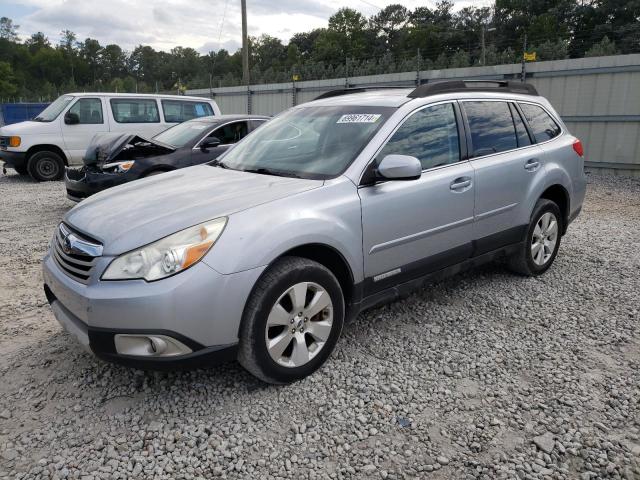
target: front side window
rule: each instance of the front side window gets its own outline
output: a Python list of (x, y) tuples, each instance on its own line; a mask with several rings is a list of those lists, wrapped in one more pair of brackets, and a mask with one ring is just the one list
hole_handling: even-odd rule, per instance
[(111, 99), (110, 102), (113, 114), (114, 120), (119, 123), (160, 123), (157, 102), (153, 99)]
[(248, 132), (247, 121), (243, 121), (241, 122), (236, 122), (225, 125), (213, 131), (210, 136), (218, 138), (221, 142), (222, 145), (233, 144), (237, 142), (246, 136)]
[(468, 120), (472, 142), (472, 156), (477, 157), (507, 151), (517, 148), (517, 139), (513, 119), (507, 102), (491, 101), (464, 101), (463, 105)]
[(456, 119), (453, 104), (447, 103), (424, 108), (411, 115), (393, 135), (377, 157), (378, 161), (391, 154), (409, 155), (417, 158), (421, 162), (423, 170), (454, 163), (460, 161), (460, 147)]
[(303, 106), (288, 110), (263, 125), (232, 149), (225, 153), (216, 164), (229, 168), (267, 174), (318, 179), (332, 178), (342, 173), (369, 142), (375, 133), (394, 111), (395, 107), (351, 106)]
[(556, 137), (560, 134), (561, 130), (559, 126), (551, 116), (540, 106), (526, 103), (519, 103), (520, 106), (528, 122), (536, 140), (538, 143), (546, 141)]
[(37, 116), (34, 119), (34, 121), (46, 122), (50, 122), (57, 118), (60, 113), (67, 107), (74, 98), (73, 96), (64, 95), (59, 97), (53, 102)]
[(98, 98), (80, 98), (69, 110), (69, 112), (77, 115), (79, 119), (79, 124), (102, 124), (103, 120), (102, 101)]
[(165, 122), (170, 123), (177, 123), (189, 120), (191, 119), (215, 115), (210, 104), (206, 102), (202, 102), (175, 100), (165, 100), (161, 100), (163, 109)]

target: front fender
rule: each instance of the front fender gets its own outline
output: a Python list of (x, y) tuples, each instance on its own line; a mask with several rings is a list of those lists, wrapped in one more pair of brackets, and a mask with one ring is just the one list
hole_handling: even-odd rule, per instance
[(239, 212), (230, 216), (226, 228), (218, 242), (204, 259), (206, 263), (220, 273), (228, 274), (268, 265), (281, 255), (294, 248), (311, 244), (321, 244), (333, 248), (346, 260), (352, 272), (355, 282), (361, 281), (363, 276), (362, 237), (360, 203), (356, 187), (347, 179), (338, 182)]

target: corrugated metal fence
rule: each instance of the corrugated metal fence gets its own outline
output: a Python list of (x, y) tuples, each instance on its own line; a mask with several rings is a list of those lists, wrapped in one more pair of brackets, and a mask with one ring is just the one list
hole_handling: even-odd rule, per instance
[[(640, 54), (549, 61), (527, 64), (527, 81), (533, 84), (541, 94), (550, 100), (567, 124), (571, 132), (584, 141), (587, 154), (587, 166), (622, 173), (640, 175)], [(521, 68), (519, 64), (400, 73), (325, 80), (245, 86), (190, 90), (187, 94), (214, 98), (224, 113), (250, 113), (271, 115), (293, 106), (312, 100), (321, 93), (338, 88), (377, 85), (413, 86), (422, 83), (446, 79), (520, 79)]]

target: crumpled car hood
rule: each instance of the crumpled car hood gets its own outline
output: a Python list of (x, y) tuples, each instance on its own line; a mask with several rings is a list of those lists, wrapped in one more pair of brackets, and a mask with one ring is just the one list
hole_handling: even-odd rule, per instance
[(83, 201), (65, 215), (64, 222), (76, 230), (102, 242), (105, 255), (117, 255), (147, 244), (188, 227), (222, 216), (227, 216), (245, 209), (322, 186), (324, 181), (263, 175), (219, 168), (206, 165), (200, 165), (138, 180), (100, 192)]
[[(83, 163), (87, 166), (94, 166), (99, 167), (116, 159), (117, 156), (128, 150), (135, 150), (136, 154), (144, 156), (152, 156), (166, 154), (174, 152), (176, 148), (153, 139), (148, 139), (138, 135), (127, 133), (99, 133), (94, 136), (89, 145), (83, 158)], [(148, 155), (144, 155), (145, 148), (149, 152)]]

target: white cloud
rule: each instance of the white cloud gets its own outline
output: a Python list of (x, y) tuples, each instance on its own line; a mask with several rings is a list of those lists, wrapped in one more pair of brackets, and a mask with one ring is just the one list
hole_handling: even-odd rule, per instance
[[(176, 46), (191, 47), (203, 52), (225, 48), (233, 52), (240, 46), (241, 40), (240, 2), (236, 0), (159, 0), (152, 2), (141, 0), (119, 0), (99, 1), (75, 0), (12, 0), (13, 4), (23, 5), (34, 11), (14, 20), (21, 25), (20, 32), (25, 37), (37, 31), (43, 31), (53, 43), (58, 43), (61, 30), (68, 29), (76, 33), (79, 40), (89, 37), (98, 39), (101, 44), (115, 43), (128, 51), (139, 44), (149, 45), (160, 50), (169, 50)], [(285, 42), (295, 33), (325, 26), (329, 17), (345, 4), (337, 0), (247, 0), (249, 34), (255, 36), (267, 34), (280, 38)], [(394, 2), (376, 0), (366, 1), (358, 0), (349, 4), (369, 17), (378, 11), (374, 5), (381, 7)], [(434, 6), (434, 1), (409, 0), (401, 3), (412, 9), (422, 5)], [(457, 0), (456, 8), (472, 5), (488, 5), (490, 0), (477, 1)]]

